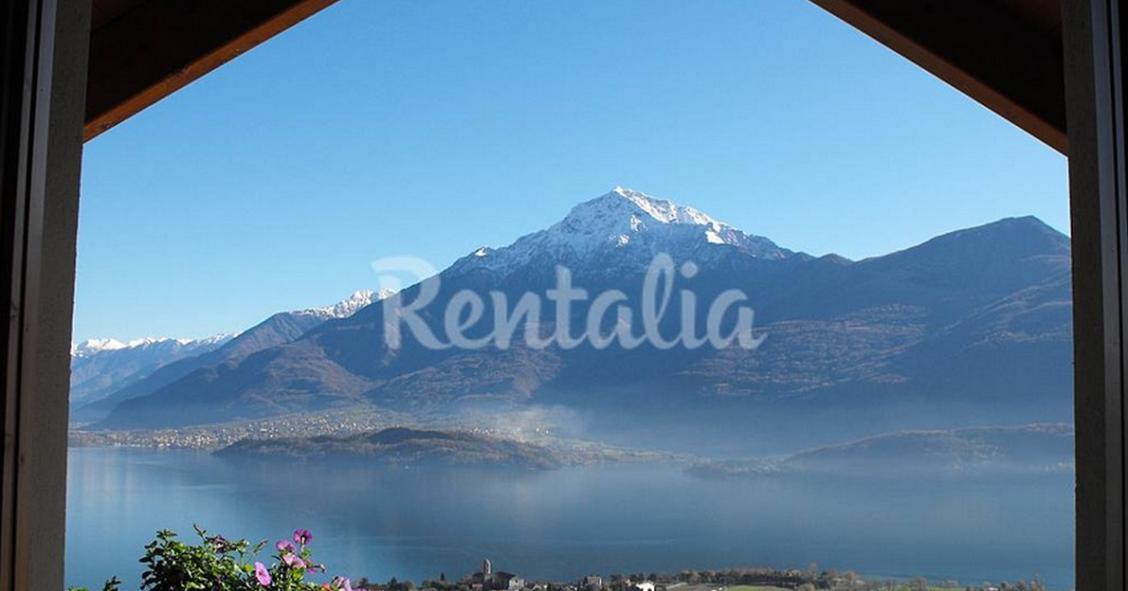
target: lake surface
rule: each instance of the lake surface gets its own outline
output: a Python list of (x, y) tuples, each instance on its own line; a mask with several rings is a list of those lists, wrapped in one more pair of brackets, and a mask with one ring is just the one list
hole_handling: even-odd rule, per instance
[(66, 583), (94, 586), (115, 573), (134, 589), (141, 569), (137, 559), (156, 529), (174, 529), (189, 539), (193, 522), (228, 537), (275, 540), (300, 527), (312, 530), (314, 555), (336, 573), (376, 580), (457, 577), (475, 571), (483, 558), (490, 558), (496, 568), (538, 579), (571, 580), (582, 575), (756, 566), (851, 569), (871, 576), (955, 578), (966, 584), (1040, 576), (1056, 589), (1072, 586), (1074, 528), (1072, 479), (1061, 474), (1005, 482), (827, 478), (713, 481), (686, 475), (678, 465), (602, 466), (533, 473), (483, 469), (366, 467), (351, 463), (248, 463), (223, 460), (201, 452), (76, 447), (69, 452)]

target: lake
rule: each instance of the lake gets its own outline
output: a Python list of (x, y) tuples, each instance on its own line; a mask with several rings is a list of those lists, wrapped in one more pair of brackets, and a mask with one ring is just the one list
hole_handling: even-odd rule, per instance
[(1057, 474), (1008, 481), (844, 478), (776, 478), (756, 480), (707, 480), (687, 475), (676, 465), (596, 466), (545, 472), (518, 472), (495, 469), (371, 467), (339, 462), (252, 463), (223, 460), (202, 452), (112, 448), (73, 448), (69, 451), (66, 582), (94, 587), (114, 573), (135, 589), (140, 571), (137, 559), (156, 529), (173, 529), (190, 539), (193, 522), (224, 536), (275, 540), (300, 527), (312, 530), (314, 556), (329, 566), (330, 572), (383, 581), (390, 579), (457, 578), (476, 570), (484, 557), (498, 568), (536, 579), (571, 580), (583, 575), (754, 566), (851, 569), (870, 576), (952, 578), (968, 584), (1040, 576), (1055, 589), (1073, 585), (1073, 484), (1069, 475)]

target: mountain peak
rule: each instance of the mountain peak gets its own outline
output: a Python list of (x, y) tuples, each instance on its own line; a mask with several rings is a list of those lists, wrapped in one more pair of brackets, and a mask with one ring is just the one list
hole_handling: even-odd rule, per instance
[(91, 338), (72, 346), (71, 356), (86, 356), (100, 352), (125, 348), (127, 345), (113, 338)]
[(383, 289), (378, 292), (370, 289), (362, 289), (354, 292), (347, 298), (329, 306), (296, 311), (295, 313), (301, 315), (310, 315), (328, 319), (332, 318), (339, 319), (349, 317), (361, 309), (375, 302), (386, 298), (394, 294), (395, 290)]
[(914, 247), (885, 256), (894, 257), (910, 254), (918, 256), (928, 253), (937, 253), (946, 256), (959, 254), (976, 259), (988, 251), (996, 256), (1006, 256), (1014, 258), (1044, 255), (1055, 255), (1068, 256), (1071, 246), (1069, 237), (1063, 234), (1033, 215), (1019, 217), (1008, 217), (992, 222), (943, 234)]
[(612, 252), (635, 255), (624, 258), (632, 265), (641, 261), (644, 265), (657, 253), (667, 253), (677, 258), (709, 256), (718, 247), (733, 248), (755, 258), (782, 259), (794, 254), (780, 248), (767, 238), (747, 234), (692, 207), (682, 205), (632, 189), (617, 186), (609, 192), (577, 205), (559, 222), (546, 229), (525, 236), (508, 246), (495, 249), (481, 247), (454, 265), (458, 270), (479, 269), (506, 272), (536, 260), (548, 260), (563, 264), (581, 264), (599, 259)]
[(617, 213), (621, 215), (636, 215), (665, 224), (685, 224), (706, 226), (715, 231), (728, 226), (692, 207), (679, 205), (669, 200), (651, 196), (642, 192), (616, 185), (609, 193), (580, 204), (573, 208), (568, 217), (585, 215), (594, 211), (599, 214), (610, 213)]

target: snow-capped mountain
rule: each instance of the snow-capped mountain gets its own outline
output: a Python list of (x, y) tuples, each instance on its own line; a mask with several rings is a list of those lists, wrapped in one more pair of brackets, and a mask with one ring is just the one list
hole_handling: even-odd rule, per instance
[[(90, 374), (101, 384), (96, 396), (75, 391), (72, 377), (72, 418), (84, 420), (97, 418), (124, 400), (146, 394), (200, 367), (213, 364), (241, 359), (260, 350), (293, 341), (309, 330), (328, 320), (347, 318), (364, 307), (392, 294), (387, 290), (377, 293), (371, 290), (358, 290), (345, 299), (332, 305), (277, 313), (256, 325), (238, 334), (191, 341), (184, 345), (185, 354), (160, 358), (158, 363), (138, 367), (131, 374), (95, 371)], [(157, 345), (168, 346), (184, 342), (173, 339), (139, 339), (125, 344), (113, 339), (93, 339), (72, 347), (72, 366), (91, 355), (126, 354), (132, 351), (142, 351)]]
[(94, 338), (72, 345), (71, 353), (72, 357), (84, 358), (110, 351), (144, 348), (156, 346), (167, 346), (171, 348), (198, 348), (221, 344), (237, 335), (224, 333), (199, 339), (172, 338), (166, 337), (144, 337), (123, 342), (113, 338)]
[(389, 289), (383, 289), (378, 292), (370, 289), (356, 291), (347, 298), (333, 305), (329, 306), (293, 311), (291, 314), (316, 317), (325, 320), (346, 318), (352, 315), (364, 307), (393, 295), (396, 291)]
[(112, 338), (90, 339), (72, 346), (71, 377), (71, 402), (78, 404), (90, 402), (106, 397), (117, 389), (140, 380), (158, 368), (185, 358), (207, 353), (223, 345), (235, 336), (230, 334), (221, 334), (201, 339), (143, 338), (123, 342)]
[[(767, 338), (759, 349), (660, 347), (645, 343), (635, 347), (535, 347), (520, 338), (530, 326), (555, 327), (562, 319), (556, 306), (545, 305), (523, 317), (487, 305), (471, 331), (475, 337), (508, 321), (516, 338), (508, 347), (431, 348), (407, 330), (400, 348), (386, 344), (384, 306), (370, 305), (347, 319), (328, 322), (252, 356), (201, 367), (117, 407), (97, 427), (115, 429), (203, 424), (354, 405), (369, 405), (428, 417), (546, 408), (578, 413), (590, 428), (619, 437), (625, 445), (671, 440), (687, 425), (696, 425), (691, 438), (700, 441), (700, 424), (713, 424), (718, 434), (762, 430), (780, 438), (834, 434), (830, 441), (895, 428), (959, 426), (988, 417), (999, 423), (1058, 422), (1071, 411), (1070, 239), (1033, 217), (1011, 218), (943, 235), (903, 251), (859, 261), (830, 256), (817, 258), (780, 248), (768, 239), (742, 232), (699, 211), (623, 188), (576, 206), (561, 221), (502, 248), (478, 250), (442, 272), (442, 288), (419, 317), (441, 342), (449, 329), (445, 313), (465, 290), (512, 303), (552, 288), (555, 264), (566, 264), (589, 297), (568, 308), (574, 335), (583, 331), (597, 293), (619, 292), (626, 298), (619, 326), (640, 326), (640, 287), (654, 252), (697, 263), (698, 272), (670, 292), (669, 311), (696, 307), (697, 335), (705, 324), (705, 309), (722, 294), (738, 289), (754, 311), (756, 330)], [(419, 285), (406, 288), (405, 302), (419, 296)], [(676, 312), (659, 329), (678, 327)]]
[(85, 357), (105, 351), (118, 350), (129, 346), (113, 338), (92, 338), (77, 344), (72, 345), (71, 352), (72, 357)]
[(776, 260), (790, 257), (796, 254), (778, 246), (768, 238), (745, 233), (698, 210), (627, 188), (617, 187), (606, 194), (575, 206), (561, 221), (546, 229), (521, 237), (511, 245), (496, 249), (483, 246), (454, 264), (455, 271), (486, 270), (503, 274), (538, 261), (551, 261), (556, 264), (586, 265), (612, 261), (617, 265), (632, 265), (663, 251), (677, 258), (692, 256), (698, 259), (723, 250), (707, 247), (722, 245), (754, 258)]

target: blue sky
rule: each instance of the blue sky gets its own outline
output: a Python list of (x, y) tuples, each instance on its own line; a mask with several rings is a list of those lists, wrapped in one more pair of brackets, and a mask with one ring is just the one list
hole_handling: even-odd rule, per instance
[(446, 2), (407, 0), (345, 0), (189, 86), (85, 145), (74, 338), (159, 336), (196, 337), (246, 328), (275, 311), (328, 304), (375, 283), (371, 260), (392, 255), (422, 256), (441, 267), (481, 245), (499, 246), (556, 221), (573, 205), (621, 185), (688, 204), (791, 249), (861, 258), (904, 248), (941, 233), (1014, 215), (1034, 214), (1061, 231), (1069, 230), (1065, 158), (933, 77), (809, 3), (799, 0), (717, 0), (705, 3), (628, 0)]

